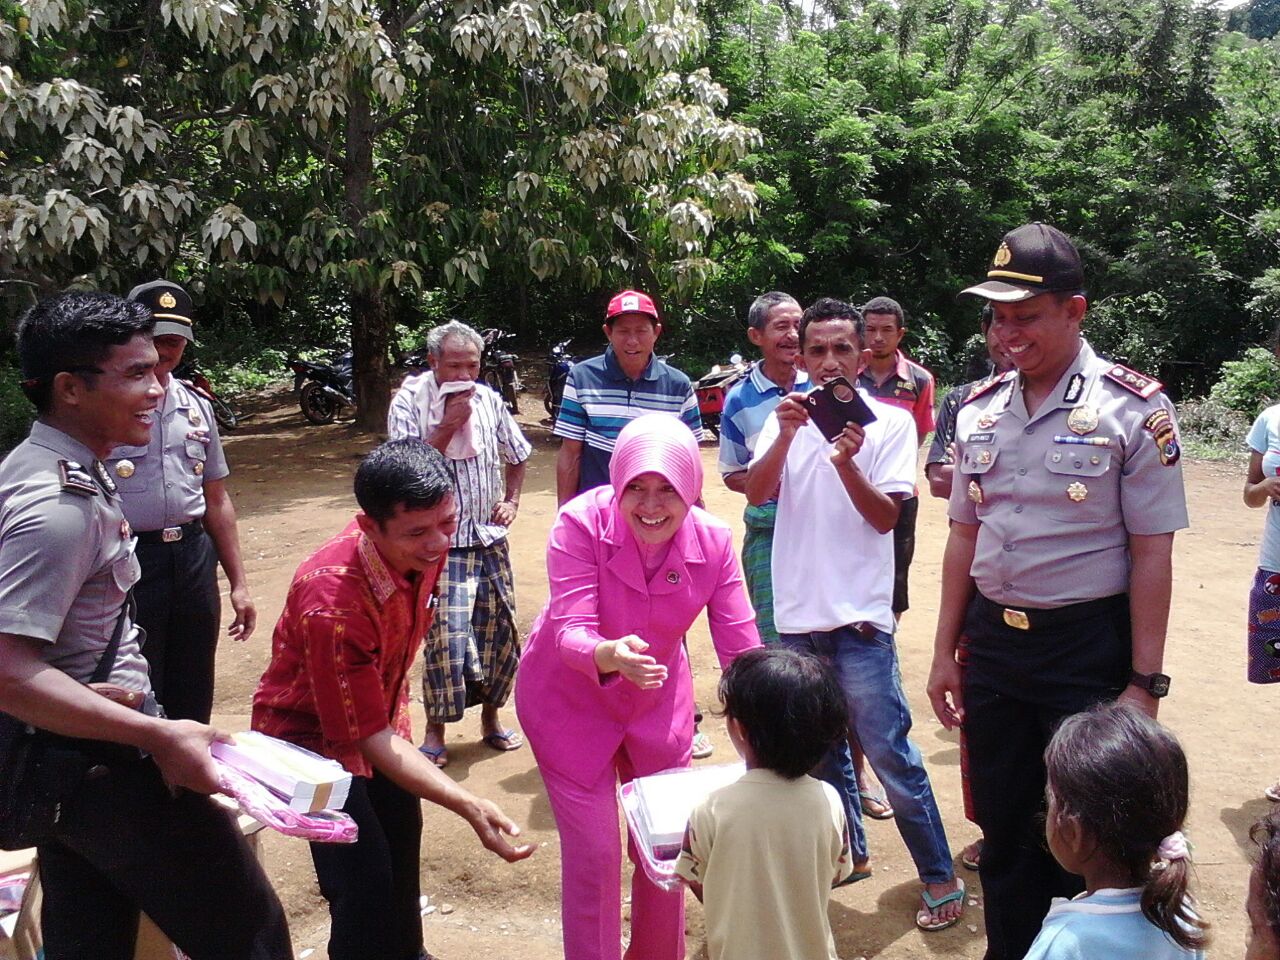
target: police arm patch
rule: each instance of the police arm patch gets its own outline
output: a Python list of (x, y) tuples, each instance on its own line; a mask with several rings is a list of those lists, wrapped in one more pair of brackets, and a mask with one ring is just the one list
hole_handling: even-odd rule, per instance
[(83, 496), (98, 496), (99, 488), (90, 472), (77, 462), (61, 459), (58, 463), (61, 485), (61, 489)]
[(1105, 376), (1130, 392), (1144, 399), (1149, 399), (1163, 388), (1163, 384), (1153, 378), (1148, 377), (1122, 365), (1116, 364), (1106, 371)]
[(1148, 415), (1143, 422), (1143, 428), (1150, 432), (1157, 448), (1161, 465), (1172, 466), (1180, 459), (1180, 444), (1172, 416), (1165, 408), (1161, 407)]

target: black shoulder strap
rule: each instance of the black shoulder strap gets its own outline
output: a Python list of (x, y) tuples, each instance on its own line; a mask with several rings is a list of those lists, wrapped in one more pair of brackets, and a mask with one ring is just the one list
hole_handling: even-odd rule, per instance
[(131, 587), (125, 598), (111, 638), (97, 665), (89, 683), (103, 683), (108, 680), (115, 663), (124, 628), (125, 621), (130, 616), (136, 613), (136, 604), (133, 591)]

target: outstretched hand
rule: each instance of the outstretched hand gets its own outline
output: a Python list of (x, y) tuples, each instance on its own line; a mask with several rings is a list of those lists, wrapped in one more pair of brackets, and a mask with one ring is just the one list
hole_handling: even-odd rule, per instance
[(639, 688), (645, 690), (661, 688), (667, 676), (667, 668), (645, 653), (649, 646), (643, 639), (634, 635), (629, 635), (617, 640), (603, 641), (597, 648), (596, 664), (602, 673), (616, 672)]
[(518, 825), (504, 814), (497, 805), (487, 800), (478, 800), (474, 812), (468, 819), (484, 847), (509, 862), (516, 862), (525, 859), (534, 853), (536, 848), (534, 844), (513, 845), (506, 837), (518, 837), (521, 831)]

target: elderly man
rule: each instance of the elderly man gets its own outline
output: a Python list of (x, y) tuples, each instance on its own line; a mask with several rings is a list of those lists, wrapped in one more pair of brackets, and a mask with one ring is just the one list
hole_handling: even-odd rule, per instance
[(507, 541), (507, 531), (516, 518), (530, 445), (498, 395), (478, 380), (484, 339), (469, 326), (455, 320), (434, 328), (427, 336), (429, 372), (406, 378), (391, 404), (388, 420), (389, 438), (421, 438), (443, 453), (458, 504), (459, 520), (440, 581), (441, 610), (434, 622), (424, 651), (423, 696), (428, 721), (421, 750), (442, 769), (448, 762), (444, 725), (460, 720), (467, 705), (482, 704), (482, 742), (499, 751), (517, 750), (524, 742), (518, 733), (503, 726), (498, 713), (510, 695), (521, 651), (515, 617), (515, 591)]

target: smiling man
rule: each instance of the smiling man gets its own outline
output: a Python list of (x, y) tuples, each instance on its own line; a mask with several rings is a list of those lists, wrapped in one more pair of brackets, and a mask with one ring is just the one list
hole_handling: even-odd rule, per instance
[(688, 377), (655, 356), (654, 347), (663, 329), (653, 298), (637, 290), (624, 290), (609, 301), (603, 331), (610, 345), (602, 355), (574, 365), (566, 382), (562, 405), (552, 432), (563, 439), (556, 463), (558, 505), (562, 505), (580, 493), (609, 483), (609, 460), (619, 432), (631, 420), (647, 412), (665, 412), (681, 417), (700, 441), (703, 435), (696, 397)]
[(125, 513), (137, 537), (142, 576), (135, 592), (139, 624), (148, 638), (143, 650), (149, 664), (153, 688), (168, 717), (208, 722), (212, 713), (216, 649), (222, 609), (216, 571), (220, 562), (227, 577), (234, 616), (226, 631), (234, 640), (248, 640), (256, 624), (256, 610), (249, 593), (240, 547), (235, 512), (225, 483), (229, 472), (211, 405), (190, 386), (172, 375), (188, 344), (194, 342), (192, 299), (182, 287), (164, 279), (134, 287), (127, 298), (148, 308), (155, 321), (154, 344), (160, 359), (154, 371), (164, 391), (156, 411), (156, 426), (146, 442), (115, 447), (105, 464), (119, 489)]
[[(777, 495), (777, 519), (772, 558), (775, 622), (783, 645), (820, 657), (832, 666), (846, 694), (851, 725), (896, 811), (896, 822), (924, 885), (915, 923), (924, 931), (940, 930), (958, 922), (963, 906), (963, 887), (955, 877), (943, 826), (919, 750), (909, 738), (911, 715), (901, 684), (894, 636), (892, 531), (898, 518), (900, 502), (914, 491), (916, 432), (909, 414), (858, 391), (877, 418), (864, 428), (850, 422), (833, 445), (810, 419), (804, 393), (792, 393), (781, 401), (762, 427), (744, 488), (750, 504), (764, 504)], [(862, 360), (862, 317), (846, 302), (823, 298), (805, 310), (799, 329), (800, 356), (814, 387), (821, 387), (839, 377), (856, 384)], [(820, 773), (839, 792), (849, 789), (833, 755), (828, 757)], [(865, 851), (855, 850), (854, 856), (865, 862)], [(866, 862), (854, 865), (865, 876)]]
[(928, 692), (936, 714), (948, 729), (962, 724), (968, 747), (969, 779), (974, 815), (986, 838), (981, 858), (989, 960), (1020, 960), (1031, 945), (1053, 898), (1074, 896), (1084, 885), (1057, 865), (1042, 843), (1046, 772), (1041, 758), (1058, 720), (1105, 700), (1126, 699), (1153, 716), (1171, 681), (1162, 672), (1170, 600), (1173, 534), (1188, 525), (1174, 410), (1158, 382), (1097, 356), (1080, 332), (1087, 308), (1081, 259), (1069, 237), (1051, 226), (1034, 222), (1005, 234), (990, 263), (986, 281), (961, 292), (991, 302), (992, 333), (1017, 369), (973, 388), (956, 420), (956, 464), (949, 503), (950, 531), (944, 555), (941, 602)]
[(512, 845), (505, 835), (518, 836), (519, 828), (494, 805), (463, 790), (413, 745), (408, 709), (407, 676), (435, 613), (437, 580), (458, 521), (452, 479), (439, 452), (420, 439), (403, 439), (386, 442), (364, 458), (355, 475), (355, 496), (361, 511), (347, 528), (315, 552), (296, 572), (273, 637), (272, 658), (254, 696), (253, 728), (339, 761), (354, 777), (345, 810), (359, 825), (359, 841), (350, 845), (314, 843), (310, 846), (320, 888), (331, 911), (330, 960), (420, 960), (425, 954), (420, 913), (421, 798), (437, 804), (466, 819), (484, 846), (510, 862), (525, 858), (534, 848)]
[[(133, 537), (111, 475), (101, 461), (114, 446), (148, 444), (163, 392), (156, 377), (157, 353), (152, 344), (153, 317), (145, 307), (105, 293), (68, 293), (42, 301), (24, 316), (17, 335), (24, 391), (38, 411), (29, 437), (0, 464), (0, 711), (0, 752), (27, 737), (18, 722), (36, 728), (32, 740), (61, 760), (58, 776), (43, 783), (57, 820), (22, 844), (36, 843), (44, 897), (42, 921), (45, 955), (52, 960), (128, 960), (133, 957), (140, 909), (145, 911), (174, 943), (192, 956), (287, 960), (293, 956), (282, 907), (232, 818), (206, 796), (219, 788), (208, 745), (222, 735), (204, 723), (160, 718), (127, 595), (140, 578)], [(41, 771), (30, 766), (16, 782), (34, 783)]]

